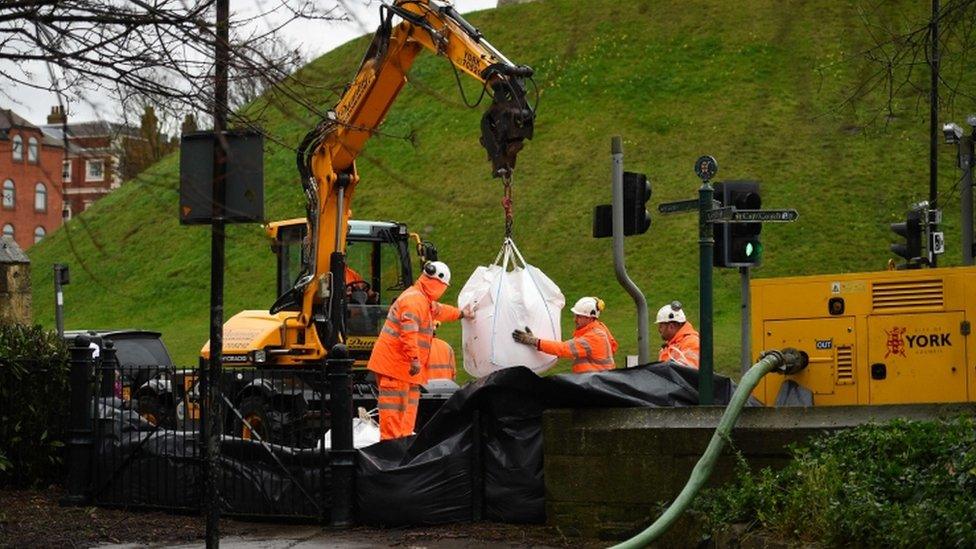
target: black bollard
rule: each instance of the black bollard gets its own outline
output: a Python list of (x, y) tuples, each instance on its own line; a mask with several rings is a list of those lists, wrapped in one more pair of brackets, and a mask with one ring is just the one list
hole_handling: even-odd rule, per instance
[(331, 423), (331, 449), (329, 456), (332, 478), (332, 493), (331, 526), (336, 527), (348, 527), (352, 525), (352, 513), (354, 482), (354, 472), (356, 452), (353, 448), (352, 422), (353, 418), (352, 389), (350, 374), (353, 359), (349, 359), (348, 350), (344, 344), (336, 344), (331, 350), (326, 362), (329, 383)]
[(92, 351), (89, 338), (79, 335), (74, 340), (70, 350), (70, 371), (69, 375), (70, 393), (67, 441), (67, 458), (68, 474), (66, 484), (66, 492), (60, 501), (61, 506), (75, 506), (88, 505), (91, 497), (90, 487), (93, 440), (92, 441)]
[(119, 363), (117, 357), (117, 350), (113, 342), (109, 341), (103, 340), (99, 368), (99, 397), (104, 398), (111, 398), (115, 396), (115, 376), (120, 375), (117, 371), (119, 367)]

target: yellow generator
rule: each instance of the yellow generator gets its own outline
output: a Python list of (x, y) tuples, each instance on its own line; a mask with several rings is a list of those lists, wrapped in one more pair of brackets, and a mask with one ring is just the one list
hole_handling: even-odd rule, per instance
[(773, 405), (785, 380), (792, 380), (813, 393), (813, 405), (832, 405), (956, 402), (976, 400), (976, 359), (971, 324), (976, 317), (976, 267), (952, 267), (752, 280), (751, 285), (751, 314), (752, 348), (756, 350), (795, 347), (809, 354), (809, 367), (791, 375), (767, 375), (753, 395), (767, 405)]

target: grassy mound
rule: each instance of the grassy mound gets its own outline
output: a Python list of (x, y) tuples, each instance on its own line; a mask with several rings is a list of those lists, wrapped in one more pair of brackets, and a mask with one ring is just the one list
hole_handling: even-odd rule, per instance
[[(753, 275), (761, 277), (882, 269), (888, 257), (888, 223), (901, 219), (910, 202), (928, 197), (927, 113), (905, 89), (894, 97), (895, 117), (868, 125), (885, 98), (858, 91), (858, 84), (877, 69), (863, 61), (841, 61), (873, 44), (863, 21), (863, 2), (753, 0), (705, 6), (676, 1), (550, 0), (477, 13), (470, 18), (510, 59), (535, 67), (541, 93), (535, 137), (519, 156), (515, 198), (515, 237), (527, 259), (552, 276), (572, 303), (581, 295), (599, 295), (608, 303), (605, 319), (622, 345), (619, 358), (636, 353), (636, 324), (631, 300), (615, 281), (610, 241), (590, 238), (592, 206), (609, 201), (610, 136), (623, 135), (627, 169), (647, 172), (655, 189), (651, 204), (695, 197), (699, 185), (691, 165), (700, 154), (713, 154), (720, 162), (719, 179), (757, 179), (763, 182), (764, 207), (796, 207), (800, 222), (764, 229), (765, 262)], [(63, 261), (72, 265), (72, 283), (66, 290), (66, 327), (136, 327), (162, 330), (178, 361), (190, 365), (207, 336), (209, 235), (205, 228), (177, 225), (177, 158), (170, 157), (104, 199), (33, 249), (36, 320), (53, 325), (50, 264)], [(443, 59), (426, 54), (416, 62), (407, 86), (359, 160), (362, 179), (352, 207), (357, 218), (402, 220), (437, 243), (459, 282), (445, 297), (451, 302), (471, 270), (493, 258), (504, 236), (500, 183), (489, 178), (489, 165), (478, 143), (480, 110), (463, 107), (452, 70)], [(698, 321), (697, 228), (694, 216), (655, 216), (649, 233), (628, 240), (628, 269), (654, 309), (679, 298)], [(299, 217), (305, 211), (291, 150), (320, 116), (282, 98), (266, 98), (251, 106), (273, 137), (265, 156), (267, 218)], [(260, 227), (236, 226), (229, 229), (225, 316), (246, 308), (266, 308), (273, 300), (274, 265)], [(363, 37), (331, 52), (299, 71), (305, 102), (325, 111), (354, 72), (368, 42)], [(739, 276), (728, 269), (715, 274), (716, 365), (722, 371), (738, 370)], [(868, 16), (883, 19), (924, 19), (926, 6), (901, 1), (873, 6)], [(958, 198), (944, 202), (950, 246), (944, 265), (957, 261)], [(942, 157), (941, 185), (948, 190), (958, 177), (950, 150)], [(459, 327), (446, 326), (441, 333), (459, 350)], [(465, 81), (467, 97), (477, 97), (478, 85)], [(572, 326), (567, 307), (563, 326)], [(652, 326), (652, 349), (659, 339)]]

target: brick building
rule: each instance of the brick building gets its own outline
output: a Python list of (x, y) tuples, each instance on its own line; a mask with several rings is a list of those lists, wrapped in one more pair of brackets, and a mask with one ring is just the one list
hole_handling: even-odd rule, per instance
[(62, 222), (63, 196), (62, 167), (65, 156), (63, 146), (56, 140), (45, 134), (40, 127), (34, 125), (7, 109), (0, 109), (0, 194), (0, 235), (12, 237), (21, 249), (25, 250), (60, 226)]
[(125, 157), (131, 141), (141, 140), (140, 129), (129, 126), (100, 120), (76, 123), (67, 123), (67, 115), (61, 107), (54, 106), (47, 118), (47, 124), (41, 127), (48, 136), (61, 143), (67, 142), (67, 149), (61, 170), (64, 186), (67, 219), (83, 211), (96, 201), (121, 185), (126, 174)]

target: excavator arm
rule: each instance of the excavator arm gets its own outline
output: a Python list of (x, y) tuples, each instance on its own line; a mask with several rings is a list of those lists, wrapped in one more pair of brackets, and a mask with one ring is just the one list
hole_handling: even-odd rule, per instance
[(300, 314), (285, 323), (286, 338), (314, 356), (342, 338), (342, 287), (346, 230), (352, 201), (359, 179), (354, 162), (367, 141), (381, 124), (407, 80), (407, 75), (416, 57), (425, 49), (447, 59), (456, 69), (483, 83), (492, 101), (482, 118), (480, 140), (491, 164), (493, 177), (500, 177), (509, 182), (524, 140), (533, 137), (534, 110), (526, 98), (525, 80), (532, 77), (531, 68), (512, 63), (486, 40), (479, 31), (460, 16), (452, 5), (434, 0), (395, 0), (392, 5), (381, 6), (381, 23), (353, 81), (325, 119), (305, 137), (299, 148), (297, 161), (306, 197), (309, 241), (305, 251), (304, 272), (292, 290), (281, 296), (271, 309), (272, 313), (299, 305)]

